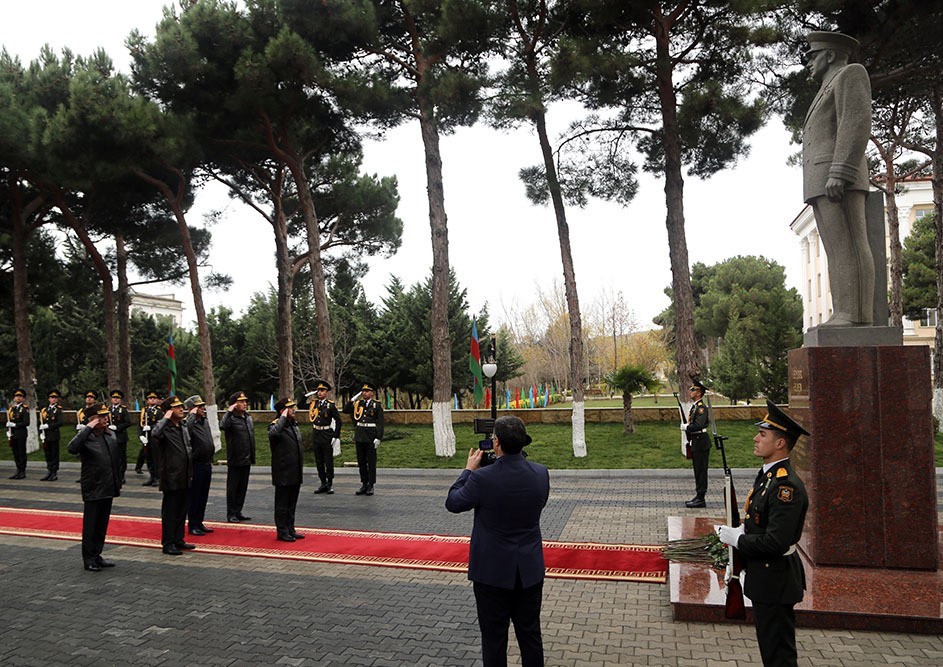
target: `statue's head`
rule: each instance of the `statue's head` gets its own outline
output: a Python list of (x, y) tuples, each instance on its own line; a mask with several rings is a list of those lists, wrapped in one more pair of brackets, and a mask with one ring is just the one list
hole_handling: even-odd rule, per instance
[(851, 54), (859, 47), (859, 42), (851, 36), (837, 32), (812, 31), (806, 37), (809, 47), (806, 54), (807, 67), (815, 80), (821, 80), (830, 67), (834, 64), (842, 65), (847, 63)]

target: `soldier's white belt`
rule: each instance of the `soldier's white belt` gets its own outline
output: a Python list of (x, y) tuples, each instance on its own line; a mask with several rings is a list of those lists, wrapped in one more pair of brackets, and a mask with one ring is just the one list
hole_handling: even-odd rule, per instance
[(356, 424), (356, 426), (366, 428), (374, 428), (378, 425), (375, 423), (368, 423), (360, 422)]
[(789, 556), (795, 553), (797, 549), (797, 544), (793, 544), (784, 552), (783, 556)]
[(699, 431), (695, 431), (690, 433), (689, 435), (694, 435), (706, 433), (706, 430), (701, 430)]
[(316, 425), (312, 427), (315, 430), (333, 430), (333, 427), (329, 425), (325, 426), (318, 426)]

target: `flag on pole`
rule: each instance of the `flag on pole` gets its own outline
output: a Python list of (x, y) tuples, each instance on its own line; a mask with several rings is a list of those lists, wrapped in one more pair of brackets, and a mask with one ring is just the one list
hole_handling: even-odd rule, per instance
[(505, 409), (510, 409), (511, 405), (511, 395), (510, 390), (506, 387), (505, 394)]
[(176, 386), (177, 370), (172, 333), (168, 338), (168, 346), (166, 356), (166, 361), (168, 369), (168, 395), (176, 395)]
[(386, 410), (391, 410), (392, 408), (392, 396), (389, 392), (386, 395)]
[(483, 395), (483, 382), (482, 369), (480, 359), (480, 352), (476, 322), (473, 320), (472, 326), (469, 361), (469, 368), (474, 378), (473, 387), (474, 400), (476, 406), (481, 403)]
[(520, 409), (520, 388), (516, 388), (515, 393), (515, 408)]
[(484, 404), (485, 409), (490, 409), (492, 399), (491, 392), (490, 388), (486, 388), (485, 393), (485, 406)]
[(270, 401), (269, 410), (270, 410), (274, 411), (275, 407), (274, 395), (270, 394)]
[(454, 408), (452, 409), (458, 410), (458, 402), (457, 393), (453, 393), (453, 402)]
[(535, 390), (534, 386), (532, 385), (530, 389), (530, 406), (532, 409), (537, 407), (536, 405), (536, 401)]
[(550, 385), (546, 384), (544, 395), (544, 407), (547, 407), (549, 403), (550, 397)]

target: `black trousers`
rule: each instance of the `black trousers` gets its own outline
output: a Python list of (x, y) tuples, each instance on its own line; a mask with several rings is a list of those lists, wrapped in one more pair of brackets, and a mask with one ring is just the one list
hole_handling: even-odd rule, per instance
[(360, 442), (355, 442), (357, 459), (361, 483), (374, 485), (376, 482), (376, 473), (377, 451), (372, 441), (364, 443)]
[(82, 555), (84, 564), (88, 565), (96, 563), (101, 557), (113, 502), (112, 498), (84, 501), (82, 540)]
[(127, 469), (127, 439), (123, 442), (117, 442), (117, 446), (119, 459), (119, 470), (121, 473), (121, 477), (124, 478), (124, 475)]
[(54, 438), (50, 438), (48, 432), (46, 438), (44, 445), (44, 454), (48, 472), (55, 473), (58, 471), (60, 463), (60, 439), (58, 436)]
[(14, 429), (13, 434), (10, 440), (10, 444), (17, 472), (25, 472), (27, 463), (26, 443), (27, 439), (25, 429)]
[(795, 635), (795, 616), (793, 605), (780, 604), (772, 605), (753, 602), (754, 619), (759, 647), (764, 667), (795, 667), (797, 663), (797, 651)]
[(202, 527), (205, 519), (205, 512), (208, 499), (212, 476), (212, 463), (194, 463), (190, 490), (188, 514), (188, 525), (191, 530)]
[(189, 501), (189, 489), (181, 490), (167, 490), (163, 491), (161, 510), (162, 532), (162, 545), (166, 547), (179, 544), (184, 542), (184, 529)]
[(227, 470), (227, 483), (226, 488), (227, 510), (227, 518), (241, 515), (244, 504), (248, 486), (250, 471), (250, 466), (229, 466)]
[(300, 490), (300, 484), (295, 485), (283, 486), (275, 486), (274, 513), (274, 518), (278, 535), (291, 535), (295, 533), (295, 514), (297, 502)]
[(137, 470), (142, 470), (146, 462), (148, 472), (153, 476), (156, 474), (156, 469), (151, 452), (151, 448), (146, 445), (142, 444), (141, 448), (138, 455), (135, 468)]
[(509, 621), (513, 623), (521, 655), (522, 667), (543, 667), (544, 660), (540, 622), (543, 582), (528, 588), (522, 588), (519, 577), (513, 590), (500, 588), (477, 582), (473, 583), (482, 643), (482, 654), (484, 667), (505, 667), (507, 663), (507, 650)]
[(693, 448), (693, 466), (695, 481), (696, 497), (703, 500), (707, 492), (708, 480), (708, 468), (710, 453), (710, 447), (702, 449)]
[(313, 440), (313, 447), (318, 476), (322, 484), (330, 485), (334, 477), (334, 460), (331, 442), (333, 438), (333, 432), (327, 431), (325, 432), (331, 435), (325, 440), (323, 436), (314, 435)]

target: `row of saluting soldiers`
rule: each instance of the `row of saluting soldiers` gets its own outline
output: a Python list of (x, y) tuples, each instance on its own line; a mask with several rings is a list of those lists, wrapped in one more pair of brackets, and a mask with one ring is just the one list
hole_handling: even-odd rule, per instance
[[(184, 525), (197, 537), (214, 531), (204, 524), (216, 446), (206, 416), (206, 404), (200, 396), (163, 398), (151, 391), (140, 414), (140, 438), (143, 446), (135, 468), (139, 474), (146, 463), (151, 475), (145, 485), (157, 485), (162, 492), (162, 543), (164, 552), (173, 556), (195, 547), (184, 540)], [(85, 404), (77, 413), (76, 435), (68, 444), (69, 452), (79, 457), (82, 463), (80, 479), (85, 509), (83, 528), (83, 558), (86, 570), (97, 571), (112, 565), (100, 557), (113, 499), (126, 481), (128, 432), (132, 418), (119, 389), (111, 392), (111, 406), (98, 402), (94, 391), (85, 392)], [(297, 403), (290, 398), (281, 398), (275, 406), (276, 417), (268, 427), (272, 482), (275, 487), (275, 519), (277, 539), (290, 542), (304, 538), (294, 528), (295, 509), (302, 480), (304, 451), (302, 434), (295, 418)], [(252, 520), (243, 513), (251, 466), (255, 463), (255, 431), (245, 392), (231, 393), (219, 426), (225, 436), (227, 461), (226, 520), (231, 523)], [(355, 495), (373, 495), (376, 478), (376, 456), (384, 431), (383, 407), (374, 399), (375, 386), (366, 382), (344, 410), (352, 416), (361, 485)], [(333, 494), (333, 457), (339, 453), (342, 418), (336, 404), (327, 397), (332, 385), (319, 380), (314, 391), (308, 394), (312, 440), (320, 484), (315, 493)], [(59, 392), (49, 391), (49, 405), (40, 410), (40, 430), (47, 462), (45, 481), (58, 479), (60, 430), (63, 423)], [(17, 469), (11, 480), (26, 477), (26, 431), (30, 417), (23, 390), (17, 389), (7, 415), (7, 429)]]

